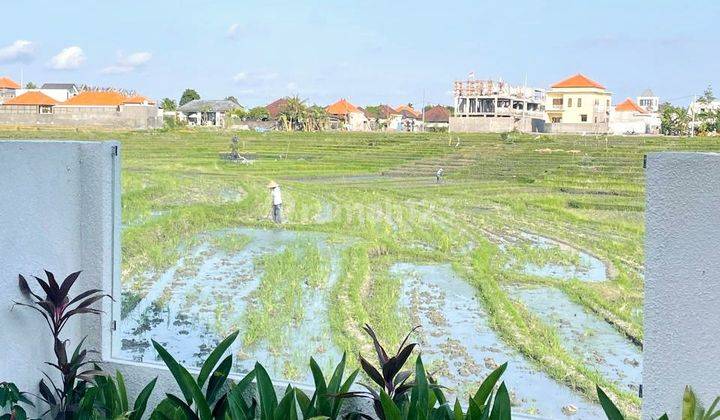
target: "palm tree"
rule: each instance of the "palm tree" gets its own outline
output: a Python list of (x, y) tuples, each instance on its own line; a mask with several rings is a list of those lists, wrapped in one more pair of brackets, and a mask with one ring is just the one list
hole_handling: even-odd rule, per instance
[(297, 128), (302, 129), (306, 122), (308, 111), (304, 100), (302, 100), (297, 96), (287, 98), (287, 102), (280, 111), (278, 119), (285, 130), (290, 131)]
[(329, 116), (324, 108), (317, 105), (312, 105), (308, 110), (308, 123), (305, 130), (312, 131), (321, 131), (325, 129), (327, 124), (329, 120)]

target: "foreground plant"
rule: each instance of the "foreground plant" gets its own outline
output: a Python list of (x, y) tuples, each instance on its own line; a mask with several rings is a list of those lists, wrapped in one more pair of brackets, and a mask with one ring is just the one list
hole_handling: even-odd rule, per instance
[(0, 420), (25, 420), (27, 416), (25, 409), (19, 404), (22, 403), (32, 407), (34, 406), (31, 401), (27, 400), (26, 393), (20, 391), (14, 383), (8, 382), (0, 382)]
[(81, 420), (90, 419), (141, 420), (145, 412), (148, 400), (155, 386), (157, 378), (153, 379), (139, 394), (133, 405), (132, 409), (130, 408), (124, 378), (118, 370), (115, 381), (111, 376), (100, 376), (96, 377), (94, 386), (87, 389), (82, 399), (80, 401), (77, 419)]
[(62, 330), (74, 316), (85, 314), (101, 314), (100, 310), (90, 307), (105, 297), (111, 297), (98, 289), (89, 289), (72, 298), (68, 294), (80, 275), (80, 271), (70, 274), (61, 283), (57, 282), (53, 273), (45, 270), (47, 281), (34, 276), (45, 296), (33, 292), (25, 278), (19, 274), (19, 287), (24, 296), (30, 299), (32, 303), (15, 302), (16, 305), (27, 307), (37, 311), (47, 323), (53, 337), (55, 361), (46, 363), (58, 371), (61, 379), (60, 386), (57, 386), (49, 374), (42, 372), (48, 382), (41, 378), (39, 385), (40, 396), (50, 407), (49, 412), (53, 418), (71, 418), (78, 411), (79, 403), (84, 395), (88, 385), (96, 376), (104, 374), (99, 370), (88, 366), (95, 362), (88, 359), (88, 351), (83, 348), (84, 338), (75, 348), (71, 355), (68, 355), (67, 348), (68, 341), (61, 339)]
[[(720, 402), (720, 397), (715, 398), (710, 407), (706, 411), (702, 404), (697, 398), (694, 392), (690, 386), (686, 386), (683, 396), (681, 420), (713, 420), (720, 417), (720, 409), (717, 407)], [(625, 420), (625, 417), (613, 402), (600, 387), (597, 387), (597, 394), (599, 400), (608, 420)], [(667, 414), (663, 414), (658, 420), (669, 420)]]

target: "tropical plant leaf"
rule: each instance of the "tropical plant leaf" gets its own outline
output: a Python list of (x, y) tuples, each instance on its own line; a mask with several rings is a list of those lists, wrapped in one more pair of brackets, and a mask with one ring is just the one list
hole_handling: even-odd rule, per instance
[[(494, 399), (492, 407), (492, 411), (490, 413), (489, 419), (494, 420), (511, 420), (511, 403), (508, 391), (506, 386), (504, 382), (502, 382), (499, 387)], [(489, 410), (486, 406), (485, 411)]]
[(198, 376), (197, 382), (201, 389), (208, 377), (222, 357), (238, 336), (239, 331), (235, 331), (223, 340), (210, 354), (204, 363)]
[(380, 395), (380, 402), (382, 409), (382, 411), (385, 416), (385, 420), (402, 420), (402, 416), (401, 412), (399, 408), (388, 394), (383, 390), (381, 390)]
[(256, 362), (255, 367), (255, 373), (260, 403), (260, 420), (273, 420), (275, 408), (278, 404), (277, 397), (273, 384), (267, 372), (261, 364)]
[(383, 388), (385, 387), (385, 382), (382, 374), (373, 366), (360, 354), (359, 358), (361, 366), (367, 375), (378, 385)]
[(133, 410), (130, 414), (128, 420), (141, 420), (147, 407), (147, 403), (152, 392), (155, 386), (157, 381), (157, 377), (150, 382), (146, 385), (138, 395), (134, 403)]
[(206, 398), (208, 402), (215, 402), (219, 397), (219, 393), (228, 378), (232, 364), (232, 355), (229, 355), (224, 359), (210, 377), (206, 393)]
[(507, 367), (507, 361), (497, 368), (487, 376), (478, 389), (475, 394), (473, 398), (477, 404), (480, 408), (484, 407), (487, 403), (490, 396), (491, 395), (496, 384), (506, 369)]
[(624, 417), (615, 404), (614, 404), (600, 387), (596, 387), (597, 391), (598, 398), (602, 408), (606, 415), (608, 420), (624, 420)]

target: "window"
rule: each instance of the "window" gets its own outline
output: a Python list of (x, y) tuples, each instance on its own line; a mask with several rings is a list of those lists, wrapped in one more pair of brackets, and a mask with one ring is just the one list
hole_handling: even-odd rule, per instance
[(585, 114), (581, 114), (580, 116), (581, 122), (587, 122), (588, 118), (587, 120), (587, 115)]
[(572, 107), (572, 98), (568, 98), (568, 105), (566, 106), (571, 107)]
[(594, 105), (597, 106), (599, 106), (599, 99), (596, 98), (594, 101)]
[(582, 107), (582, 98), (578, 98), (577, 101), (577, 107)]
[(558, 107), (562, 107), (563, 103), (563, 99), (561, 98), (553, 98), (552, 102), (553, 106)]
[(552, 123), (560, 123), (561, 121), (561, 117), (552, 117), (551, 119)]
[(52, 114), (53, 112), (53, 107), (50, 105), (40, 105), (38, 111), (41, 114)]

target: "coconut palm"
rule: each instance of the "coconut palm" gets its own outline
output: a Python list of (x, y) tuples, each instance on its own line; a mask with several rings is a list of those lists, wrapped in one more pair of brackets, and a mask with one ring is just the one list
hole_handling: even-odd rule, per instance
[(280, 111), (278, 119), (282, 126), (287, 132), (295, 129), (302, 129), (306, 122), (308, 111), (304, 100), (302, 100), (297, 96), (287, 98), (287, 102)]

